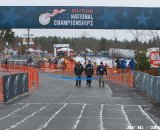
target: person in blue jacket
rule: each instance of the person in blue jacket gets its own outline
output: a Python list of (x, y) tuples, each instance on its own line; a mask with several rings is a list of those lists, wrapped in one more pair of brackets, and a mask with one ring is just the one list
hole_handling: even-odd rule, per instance
[(123, 74), (124, 72), (125, 69), (126, 71), (127, 63), (125, 59), (124, 60), (123, 58), (120, 62), (121, 67)]
[(91, 78), (92, 80), (92, 76), (94, 72), (93, 64), (92, 66), (90, 59), (88, 62), (88, 63), (85, 68), (85, 73), (87, 80), (86, 81), (86, 85), (91, 86), (91, 80), (92, 82)]
[(136, 63), (133, 58), (132, 58), (129, 63), (129, 67), (132, 71), (135, 70), (136, 64)]

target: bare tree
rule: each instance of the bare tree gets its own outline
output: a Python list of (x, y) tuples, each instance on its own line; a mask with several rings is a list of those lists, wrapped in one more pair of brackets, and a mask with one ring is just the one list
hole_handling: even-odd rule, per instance
[(136, 42), (142, 41), (143, 35), (144, 35), (146, 31), (144, 30), (130, 30), (129, 33), (131, 33), (133, 35)]
[(148, 35), (153, 37), (151, 38), (155, 38), (157, 46), (158, 46), (160, 42), (159, 35), (157, 30), (149, 30), (150, 35)]

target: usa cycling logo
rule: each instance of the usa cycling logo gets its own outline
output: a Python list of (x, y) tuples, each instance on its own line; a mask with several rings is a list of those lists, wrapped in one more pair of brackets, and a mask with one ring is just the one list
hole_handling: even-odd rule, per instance
[(58, 14), (60, 14), (66, 11), (65, 9), (53, 9), (55, 10), (50, 10), (46, 12), (48, 13), (44, 13), (39, 16), (39, 20), (40, 24), (44, 25), (48, 25), (50, 22), (51, 17), (53, 17), (57, 15)]

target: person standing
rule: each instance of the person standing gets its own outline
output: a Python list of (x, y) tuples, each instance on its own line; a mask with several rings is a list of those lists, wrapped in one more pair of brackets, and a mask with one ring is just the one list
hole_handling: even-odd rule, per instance
[(66, 68), (66, 65), (65, 60), (61, 62), (61, 67), (64, 72)]
[(7, 72), (8, 70), (8, 59), (6, 57), (5, 62), (5, 68)]
[(118, 57), (115, 61), (117, 65), (117, 69), (120, 69), (120, 61)]
[(81, 77), (84, 70), (84, 69), (81, 63), (80, 62), (79, 60), (78, 62), (75, 66), (74, 68), (74, 72), (76, 76), (76, 86), (81, 86)]
[(122, 72), (123, 73), (124, 73), (126, 69), (127, 65), (127, 63), (125, 59), (123, 59), (120, 61)]
[(27, 65), (30, 66), (31, 66), (33, 61), (32, 58), (33, 57), (29, 57), (27, 61)]
[(91, 79), (94, 72), (94, 70), (93, 65), (92, 65), (90, 60), (89, 59), (88, 63), (85, 68), (85, 73), (87, 80), (86, 81), (86, 85), (91, 86), (91, 82), (92, 80)]
[(101, 86), (101, 82), (103, 87), (104, 85), (104, 75), (106, 74), (107, 76), (107, 71), (105, 65), (104, 67), (103, 62), (101, 62), (99, 66), (97, 68), (97, 76), (99, 76), (99, 86)]
[(57, 65), (58, 63), (58, 59), (59, 58), (55, 57), (54, 62), (55, 67), (53, 68), (58, 69)]
[(130, 62), (129, 63), (129, 67), (132, 71), (135, 70), (136, 66), (136, 63), (133, 58), (132, 58)]
[(52, 61), (50, 57), (49, 57), (48, 61), (49, 65), (49, 68), (51, 68)]
[(160, 76), (160, 64), (159, 62), (158, 72), (159, 74), (158, 75)]

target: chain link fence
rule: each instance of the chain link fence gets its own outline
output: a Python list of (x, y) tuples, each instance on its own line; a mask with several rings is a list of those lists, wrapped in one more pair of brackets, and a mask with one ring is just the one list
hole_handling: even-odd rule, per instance
[(147, 95), (154, 99), (155, 100), (159, 102), (160, 100), (160, 77), (156, 76), (153, 76), (146, 73), (140, 72), (134, 72), (134, 87), (143, 91), (147, 93)]

